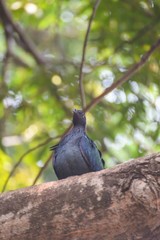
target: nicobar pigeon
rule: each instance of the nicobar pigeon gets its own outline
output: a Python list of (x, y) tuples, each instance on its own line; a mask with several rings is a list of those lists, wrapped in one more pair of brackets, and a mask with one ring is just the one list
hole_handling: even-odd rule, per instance
[(100, 151), (97, 148), (95, 144), (86, 134), (85, 128), (86, 126), (86, 118), (84, 112), (81, 110), (76, 110), (76, 108), (73, 112), (73, 127), (61, 140), (57, 145), (51, 147), (51, 150), (54, 150), (53, 161), (53, 167), (58, 179), (63, 179), (71, 176), (84, 174), (90, 172), (101, 171), (104, 167), (104, 160), (102, 159)]

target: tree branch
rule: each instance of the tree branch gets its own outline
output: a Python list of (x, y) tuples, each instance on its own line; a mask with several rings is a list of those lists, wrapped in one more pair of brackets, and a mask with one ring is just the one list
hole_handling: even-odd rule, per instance
[(13, 20), (11, 15), (7, 9), (5, 5), (4, 0), (0, 0), (0, 17), (4, 28), (10, 38), (16, 38), (16, 35), (13, 33), (16, 32), (19, 37), (19, 41), (20, 40), (22, 44), (21, 45), (25, 51), (29, 52), (34, 58), (37, 63), (42, 65), (43, 64), (45, 63), (44, 57), (40, 55), (33, 43), (27, 36), (19, 26)]
[(83, 110), (86, 106), (85, 94), (83, 84), (83, 71), (85, 60), (86, 51), (88, 39), (91, 27), (92, 22), (95, 16), (96, 12), (101, 0), (96, 0), (91, 16), (89, 20), (87, 29), (83, 45), (82, 53), (82, 57), (80, 65), (79, 80), (80, 93), (82, 105)]
[(160, 45), (160, 39), (158, 39), (156, 43), (151, 46), (150, 50), (145, 53), (141, 58), (139, 62), (133, 65), (120, 79), (115, 82), (109, 87), (104, 90), (100, 95), (95, 98), (86, 106), (85, 111), (88, 111), (101, 101), (103, 97), (109, 93), (116, 88), (120, 86), (124, 83), (129, 80), (129, 78), (135, 74), (136, 72), (142, 68), (149, 58), (153, 53)]
[(8, 239), (25, 240), (31, 239), (38, 240), (50, 239), (63, 240), (72, 240), (76, 239), (84, 240), (88, 239), (93, 240), (98, 239), (105, 240), (128, 239), (143, 240), (160, 239), (160, 190), (159, 186), (160, 178), (160, 152), (146, 157), (133, 160), (118, 165), (111, 169), (107, 169), (94, 173), (85, 174), (80, 176), (71, 177), (64, 180), (54, 182), (46, 183), (36, 186), (5, 193), (0, 195), (0, 232), (1, 240), (10, 240)]

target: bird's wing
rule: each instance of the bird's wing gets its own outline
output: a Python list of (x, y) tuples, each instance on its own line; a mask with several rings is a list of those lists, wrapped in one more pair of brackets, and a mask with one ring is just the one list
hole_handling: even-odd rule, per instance
[(101, 158), (101, 154), (99, 150), (97, 148), (95, 144), (91, 139), (86, 136), (82, 136), (80, 139), (79, 143), (79, 147), (82, 155), (86, 163), (91, 171), (98, 171), (103, 169), (104, 168), (103, 165), (104, 160)]
[(57, 144), (55, 145), (50, 147), (50, 150), (53, 151), (57, 148), (59, 144)]

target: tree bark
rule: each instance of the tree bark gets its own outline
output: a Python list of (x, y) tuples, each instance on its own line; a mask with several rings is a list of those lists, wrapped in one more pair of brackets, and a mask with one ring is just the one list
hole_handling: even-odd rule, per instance
[(160, 240), (160, 153), (157, 153), (121, 164), (111, 169), (106, 169), (99, 172), (86, 174), (80, 176), (72, 177), (59, 181), (46, 183), (39, 185), (5, 193), (0, 195), (0, 240), (52, 240), (50, 239), (58, 240), (95, 240), (138, 240), (142, 239), (147, 240)]

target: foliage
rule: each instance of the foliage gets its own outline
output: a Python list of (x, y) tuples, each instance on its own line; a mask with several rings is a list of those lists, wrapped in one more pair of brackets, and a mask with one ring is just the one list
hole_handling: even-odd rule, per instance
[[(13, 167), (25, 152), (44, 142), (48, 141), (25, 156), (9, 181), (7, 186), (8, 190), (31, 185), (39, 171), (50, 156), (49, 147), (58, 142), (60, 137), (66, 130), (70, 126), (73, 108), (82, 108), (79, 84), (79, 74), (85, 35), (90, 17), (92, 13), (95, 2), (83, 0), (79, 1), (72, 0), (52, 1), (33, 0), (29, 1), (25, 0), (21, 1), (10, 0), (6, 3), (14, 22), (18, 23), (23, 31), (24, 37), (34, 44), (34, 48), (38, 53), (40, 60), (35, 59), (33, 52), (28, 50), (22, 40), (17, 37), (17, 33), (13, 32), (14, 38), (10, 39), (5, 33), (5, 28), (1, 21), (0, 30), (1, 79), (0, 88), (0, 123), (1, 145), (0, 156), (1, 162), (0, 167), (1, 183), (1, 189), (7, 177)], [(129, 80), (120, 87), (107, 94), (102, 100), (86, 113), (88, 125), (88, 135), (95, 140), (102, 152), (106, 163), (106, 167), (159, 150), (160, 132), (159, 128), (160, 116), (159, 76), (160, 72), (160, 53), (157, 49), (142, 69), (129, 78)], [(139, 61), (142, 57), (158, 39), (160, 26), (160, 1), (148, 1), (111, 0), (100, 2), (90, 29), (83, 69), (83, 84), (87, 105), (114, 82), (118, 80), (133, 64)], [(50, 161), (40, 177), (38, 182), (51, 181), (57, 179), (54, 175)]]

